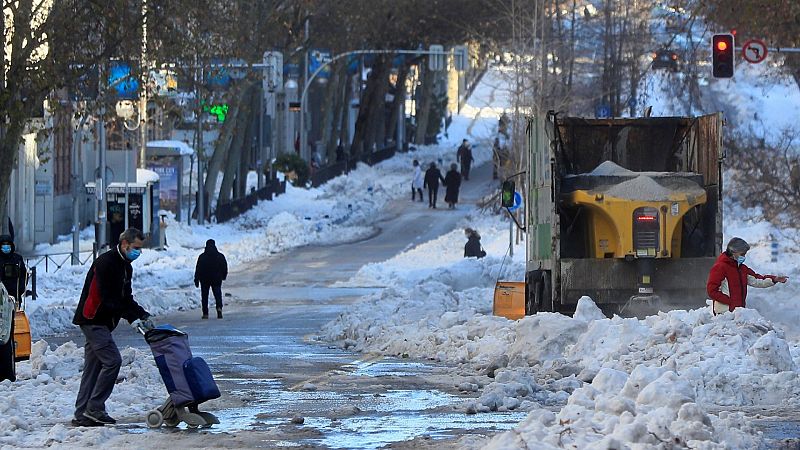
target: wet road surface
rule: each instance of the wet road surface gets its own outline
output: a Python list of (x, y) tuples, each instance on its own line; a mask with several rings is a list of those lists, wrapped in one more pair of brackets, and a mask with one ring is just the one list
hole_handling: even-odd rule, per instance
[[(311, 340), (324, 324), (333, 319), (349, 305), (379, 288), (333, 288), (335, 282), (348, 280), (364, 264), (386, 260), (408, 248), (448, 233), (474, 208), (474, 203), (491, 189), (491, 166), (485, 165), (473, 171), (473, 178), (463, 186), (458, 210), (429, 209), (426, 204), (403, 199), (391, 203), (378, 220), (374, 237), (345, 245), (302, 247), (231, 272), (222, 290), (227, 294), (223, 320), (201, 320), (199, 311), (183, 311), (159, 318), (160, 323), (170, 323), (188, 333), (193, 354), (206, 359), (224, 396), (202, 406), (219, 417), (221, 424), (205, 430), (163, 429), (158, 433), (148, 432), (148, 443), (174, 438), (176, 433), (208, 433), (205, 445), (263, 447), (377, 448), (389, 445), (414, 448), (429, 444), (443, 449), (456, 438), (468, 435), (485, 436), (514, 426), (527, 415), (521, 412), (466, 415), (460, 405), (475, 395), (458, 392), (452, 368), (430, 362), (353, 353)], [(142, 338), (125, 326), (114, 333), (119, 346), (145, 347)], [(134, 444), (147, 429), (138, 424), (128, 427), (132, 435), (124, 442)], [(82, 337), (74, 335), (50, 340), (53, 345), (70, 339), (82, 344)], [(303, 417), (303, 424), (291, 424), (292, 417)]]

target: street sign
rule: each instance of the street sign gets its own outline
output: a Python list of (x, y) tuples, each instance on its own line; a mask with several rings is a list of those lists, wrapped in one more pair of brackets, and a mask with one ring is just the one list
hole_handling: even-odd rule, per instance
[(440, 71), (445, 69), (444, 47), (441, 45), (432, 45), (428, 48), (431, 53), (429, 55), (429, 69), (432, 71)]
[(273, 51), (264, 52), (263, 61), (265, 66), (263, 77), (263, 87), (265, 92), (278, 92), (282, 91), (283, 85), (283, 70), (284, 66), (283, 61), (283, 56), (281, 52)]
[[(312, 49), (309, 53), (308, 58), (309, 56), (308, 76), (310, 76), (324, 64), (331, 61), (332, 55), (330, 50), (316, 49)], [(327, 81), (330, 76), (330, 66), (327, 66), (318, 72), (317, 79), (321, 82)]]
[(469, 63), (468, 56), (468, 51), (467, 47), (463, 45), (455, 46), (453, 50), (454, 57), (454, 61), (455, 69), (460, 72), (465, 71), (467, 68)]
[(596, 109), (595, 113), (597, 118), (610, 118), (611, 116), (611, 109), (609, 105), (605, 104), (601, 104), (596, 107)]
[(751, 39), (746, 41), (742, 47), (742, 55), (745, 60), (751, 63), (756, 64), (764, 61), (768, 53), (767, 45), (763, 41), (756, 39)]

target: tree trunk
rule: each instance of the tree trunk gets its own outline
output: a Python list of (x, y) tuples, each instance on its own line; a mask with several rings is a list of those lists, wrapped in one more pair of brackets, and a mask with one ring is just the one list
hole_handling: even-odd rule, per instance
[(253, 83), (243, 90), (239, 111), (235, 120), (234, 133), (233, 141), (228, 152), (226, 164), (225, 163), (223, 178), (218, 199), (218, 204), (227, 203), (231, 201), (234, 182), (242, 159), (243, 148), (246, 141), (247, 133), (252, 123), (252, 109), (254, 93), (255, 89)]
[(336, 137), (338, 136), (336, 128), (339, 122), (339, 118), (341, 95), (342, 64), (336, 64), (332, 69), (332, 76), (327, 88), (323, 105), (324, 113), (322, 124), (322, 139), (325, 150), (325, 155), (328, 162), (335, 162)]
[(352, 86), (353, 80), (351, 76), (345, 72), (343, 95), (340, 106), (339, 140), (344, 149), (349, 148), (350, 142), (348, 142), (349, 129), (350, 103), (350, 98), (352, 94)]
[[(233, 93), (230, 110), (226, 121), (223, 125), (219, 137), (215, 143), (214, 152), (207, 166), (204, 188), (206, 194), (206, 198), (212, 198), (216, 191), (218, 175), (227, 159), (228, 152), (230, 148), (236, 126), (237, 119), (246, 89)], [(210, 212), (210, 205), (206, 205), (206, 210)]]
[(416, 132), (414, 142), (418, 145), (424, 145), (429, 121), (431, 107), (433, 100), (433, 91), (435, 80), (435, 73), (429, 70), (422, 63), (418, 66), (420, 71), (421, 81), (421, 91), (417, 90), (416, 95), (417, 99), (416, 122)]
[(366, 88), (362, 96), (359, 107), (359, 111), (355, 126), (355, 134), (351, 148), (351, 155), (361, 154), (363, 152), (371, 152), (371, 144), (370, 139), (375, 137), (369, 135), (371, 123), (374, 116), (374, 108), (375, 102), (374, 98), (381, 82), (386, 81), (378, 78), (379, 74), (383, 71), (382, 66), (385, 64), (383, 58), (376, 58), (376, 62), (371, 71), (368, 79)]
[(395, 89), (395, 96), (392, 105), (392, 109), (387, 131), (387, 137), (392, 138), (397, 145), (398, 142), (396, 136), (397, 126), (399, 119), (400, 107), (405, 101), (405, 86), (408, 73), (408, 68), (407, 64), (402, 64), (398, 69), (398, 74)]
[(374, 148), (378, 150), (382, 149), (385, 143), (386, 116), (385, 105), (385, 98), (388, 91), (388, 77), (391, 67), (391, 61), (387, 55), (381, 58), (377, 68), (375, 68), (375, 88), (370, 98), (369, 109), (369, 118), (367, 126), (366, 148), (371, 152)]

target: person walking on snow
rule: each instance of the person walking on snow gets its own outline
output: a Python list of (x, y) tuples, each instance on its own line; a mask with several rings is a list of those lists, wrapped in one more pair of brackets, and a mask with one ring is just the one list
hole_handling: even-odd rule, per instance
[(223, 305), (222, 300), (221, 287), (222, 281), (226, 279), (228, 273), (227, 262), (225, 256), (217, 250), (214, 239), (209, 239), (206, 243), (205, 251), (198, 257), (194, 279), (195, 286), (201, 288), (202, 315), (202, 319), (208, 319), (208, 297), (210, 288), (214, 296), (216, 304), (217, 318), (222, 319), (222, 311)]
[(27, 278), (27, 270), (22, 256), (16, 253), (15, 245), (13, 239), (10, 235), (0, 235), (0, 278), (8, 294), (13, 296), (19, 304), (26, 290)]
[(789, 279), (785, 276), (765, 275), (760, 275), (745, 265), (746, 254), (750, 248), (749, 244), (741, 238), (735, 237), (728, 242), (726, 249), (717, 259), (710, 271), (707, 283), (707, 292), (712, 302), (712, 311), (714, 315), (734, 310), (738, 307), (746, 307), (747, 286), (762, 288), (772, 287), (777, 283), (784, 283)]
[(74, 418), (71, 423), (76, 426), (98, 426), (117, 423), (105, 410), (105, 402), (109, 397), (116, 383), (122, 361), (120, 353), (112, 337), (112, 332), (122, 318), (144, 329), (154, 328), (149, 314), (133, 299), (131, 281), (133, 272), (131, 263), (139, 257), (144, 243), (144, 237), (141, 231), (135, 228), (129, 228), (120, 234), (117, 246), (98, 257), (88, 271), (78, 305), (73, 320), (73, 324), (79, 325), (86, 339), (83, 371), (79, 390), (76, 401)]
[(486, 252), (483, 249), (480, 242), (481, 237), (476, 230), (469, 228), (465, 228), (465, 234), (468, 240), (464, 248), (464, 257), (475, 257), (479, 259), (486, 256)]
[(450, 209), (454, 209), (457, 202), (458, 202), (459, 190), (461, 182), (461, 176), (457, 170), (457, 166), (454, 162), (451, 166), (444, 179), (444, 183), (446, 187), (445, 200), (447, 202)]
[(461, 174), (464, 180), (468, 182), (471, 165), (474, 159), (473, 159), (471, 147), (467, 139), (463, 139), (461, 146), (457, 149), (457, 162), (461, 162)]
[(431, 161), (429, 168), (426, 172), (424, 178), (424, 187), (428, 188), (429, 208), (435, 209), (437, 200), (439, 185), (440, 180), (444, 184), (444, 179), (441, 174), (435, 163)]
[(423, 200), (423, 193), (422, 189), (424, 185), (422, 170), (418, 160), (413, 160), (413, 164), (412, 191), (412, 202), (415, 201), (416, 194), (420, 195), (419, 196), (419, 201), (422, 202)]

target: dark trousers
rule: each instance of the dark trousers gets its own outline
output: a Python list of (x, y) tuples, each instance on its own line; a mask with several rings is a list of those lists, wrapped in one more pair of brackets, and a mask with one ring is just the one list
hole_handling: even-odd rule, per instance
[(463, 162), (462, 160), (461, 165), (461, 174), (464, 180), (468, 180), (471, 166), (471, 162)]
[(211, 283), (201, 282), (201, 293), (202, 311), (203, 315), (208, 315), (208, 307), (209, 289), (210, 287), (214, 296), (216, 304), (216, 309), (221, 310), (223, 305), (222, 302), (221, 286), (221, 282), (217, 283)]
[(414, 201), (417, 193), (419, 196), (419, 200), (420, 202), (423, 201), (423, 193), (421, 188), (414, 188), (412, 185), (412, 201)]
[(84, 410), (105, 411), (105, 402), (112, 392), (118, 376), (122, 362), (120, 353), (107, 326), (99, 325), (82, 325), (80, 327), (86, 339), (84, 359), (85, 359), (81, 381), (76, 403), (75, 417), (81, 419)]
[(429, 206), (435, 208), (436, 206), (437, 199), (438, 193), (438, 186), (428, 186), (428, 190)]

